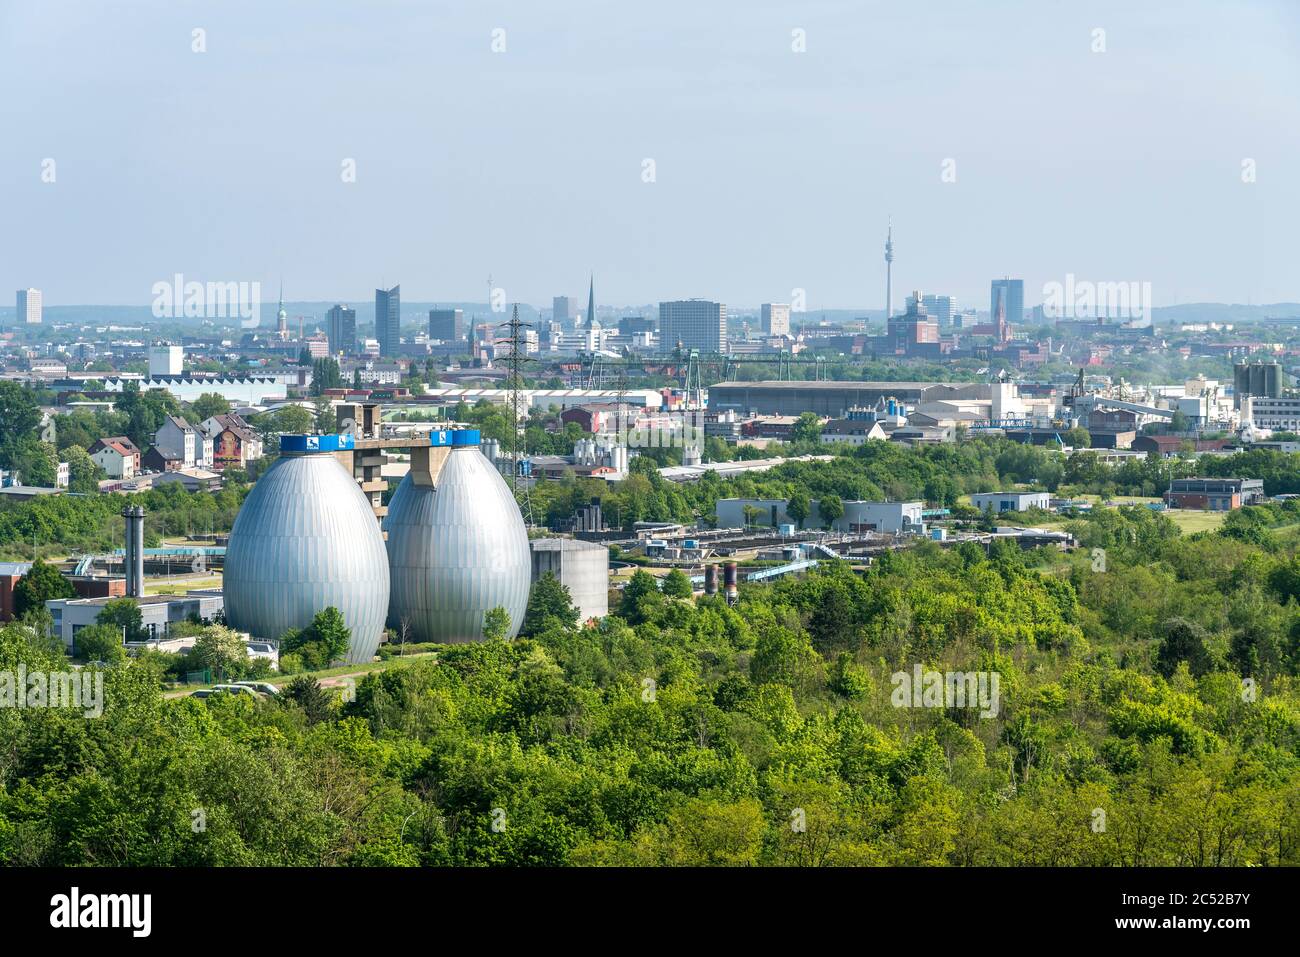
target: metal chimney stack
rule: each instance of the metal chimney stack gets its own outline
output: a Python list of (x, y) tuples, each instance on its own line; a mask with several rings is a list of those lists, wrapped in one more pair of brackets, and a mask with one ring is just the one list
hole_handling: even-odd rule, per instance
[(718, 566), (714, 564), (705, 565), (704, 574), (704, 593), (709, 596), (716, 595), (718, 590)]
[(143, 532), (144, 508), (140, 506), (126, 506), (121, 513), (125, 520), (124, 559), (124, 570), (126, 581), (126, 593), (128, 597), (142, 598), (144, 594), (144, 541)]
[(735, 604), (738, 600), (738, 566), (736, 562), (726, 562), (724, 565), (724, 592), (726, 600), (730, 604)]

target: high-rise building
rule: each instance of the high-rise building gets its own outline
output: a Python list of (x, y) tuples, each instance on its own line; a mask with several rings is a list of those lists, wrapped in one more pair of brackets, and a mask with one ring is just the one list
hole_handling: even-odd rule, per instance
[[(957, 314), (957, 303), (954, 297), (930, 294), (931, 295), (923, 295), (921, 302), (929, 316), (938, 323), (941, 328), (951, 326), (954, 318)], [(914, 303), (914, 296), (909, 296), (907, 300), (907, 308), (911, 310)]]
[(356, 350), (356, 313), (354, 309), (337, 303), (327, 312), (326, 325), (329, 344), (330, 355), (353, 355)]
[(680, 343), (683, 348), (716, 353), (724, 351), (727, 339), (726, 304), (703, 300), (693, 300), (660, 302), (659, 307), (659, 324), (661, 348), (666, 351), (671, 351)]
[(569, 296), (555, 296), (553, 300), (553, 321), (560, 323), (566, 330), (572, 328), (576, 314), (576, 304), (574, 298)]
[(790, 331), (790, 304), (764, 303), (761, 306), (761, 315), (760, 320), (762, 333), (769, 336), (788, 335)]
[(450, 343), (465, 341), (466, 333), (463, 309), (430, 309), (429, 313), (428, 326), (428, 339)]
[(16, 295), (17, 313), (16, 320), (17, 324), (41, 324), (43, 316), (42, 295), (40, 290), (32, 288), (18, 290)]
[(400, 350), (400, 284), (387, 290), (375, 289), (375, 315), (376, 337), (379, 343), (381, 355), (387, 357), (397, 357)]
[(1005, 320), (1012, 324), (1019, 324), (1024, 322), (1024, 309), (1023, 280), (1006, 278), (992, 281), (989, 318), (993, 321), (998, 314), (1000, 299), (1004, 310)]

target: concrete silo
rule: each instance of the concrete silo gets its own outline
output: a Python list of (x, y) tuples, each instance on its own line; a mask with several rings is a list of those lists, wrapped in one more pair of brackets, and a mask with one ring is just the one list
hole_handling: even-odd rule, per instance
[(481, 640), (485, 614), (498, 605), (510, 615), (509, 638), (518, 633), (527, 605), (530, 582), (530, 552), (522, 517), (510, 489), (480, 449), (479, 430), (433, 432), (430, 448), (412, 448), (411, 468), (391, 500), (384, 524), (392, 585), (388, 621), (396, 630), (409, 623), (411, 641), (452, 643)]
[(225, 614), (230, 627), (262, 638), (277, 639), (288, 629), (304, 629), (318, 612), (330, 606), (340, 609), (352, 634), (347, 661), (354, 664), (371, 660), (382, 636), (389, 599), (389, 571), (382, 535), (368, 500), (332, 452), (352, 447), (352, 435), (285, 436), (281, 440), (281, 458), (260, 478), (243, 503), (230, 534), (223, 572)]
[(602, 544), (573, 539), (533, 539), (529, 544), (532, 552), (532, 580), (535, 582), (549, 571), (568, 589), (573, 605), (579, 609), (580, 621), (605, 617), (608, 613), (609, 569), (609, 548)]

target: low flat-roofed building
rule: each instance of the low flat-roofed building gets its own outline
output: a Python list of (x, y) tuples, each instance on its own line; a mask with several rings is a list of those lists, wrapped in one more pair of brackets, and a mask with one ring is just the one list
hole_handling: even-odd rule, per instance
[[(172, 624), (187, 621), (194, 617), (210, 622), (224, 607), (224, 598), (220, 589), (190, 591), (183, 595), (148, 595), (135, 599), (142, 613), (142, 625), (150, 639), (167, 637)], [(44, 603), (52, 618), (51, 633), (62, 640), (71, 653), (76, 654), (75, 635), (83, 628), (95, 624), (99, 614), (112, 597), (49, 600)]]
[(1033, 492), (1007, 491), (1003, 492), (975, 493), (970, 496), (972, 505), (982, 511), (998, 513), (1009, 511), (1024, 511), (1031, 508), (1050, 509), (1051, 495), (1047, 492)]
[(1261, 479), (1235, 478), (1212, 478), (1191, 477), (1173, 480), (1164, 497), (1165, 503), (1171, 508), (1219, 511), (1226, 511), (1252, 504), (1264, 498), (1263, 483)]

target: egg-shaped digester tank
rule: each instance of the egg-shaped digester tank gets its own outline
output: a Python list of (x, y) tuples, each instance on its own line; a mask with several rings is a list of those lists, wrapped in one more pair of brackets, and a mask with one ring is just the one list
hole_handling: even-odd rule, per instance
[(318, 612), (332, 606), (340, 610), (351, 632), (348, 663), (368, 662), (374, 656), (382, 636), (389, 600), (389, 570), (381, 529), (370, 504), (347, 469), (329, 452), (284, 453), (290, 439), (314, 440), (313, 447), (328, 439), (351, 439), (347, 436), (284, 436), (281, 456), (257, 482), (241, 507), (229, 537), (223, 573), (225, 612), (229, 627), (263, 638), (278, 639), (286, 630), (306, 628)]
[(479, 448), (477, 430), (451, 433), (457, 444), (429, 450), (429, 468), (415, 461), (390, 501), (385, 525), (392, 586), (388, 622), (396, 630), (409, 623), (409, 641), (451, 643), (482, 640), (485, 613), (498, 606), (510, 615), (509, 638), (518, 633), (527, 605), (531, 576), (530, 556), (527, 535), (520, 511), (508, 486)]

